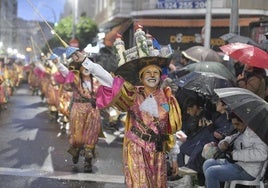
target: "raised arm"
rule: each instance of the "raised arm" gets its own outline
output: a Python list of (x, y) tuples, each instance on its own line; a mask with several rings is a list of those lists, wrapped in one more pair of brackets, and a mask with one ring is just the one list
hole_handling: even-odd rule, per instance
[(68, 68), (61, 63), (59, 62), (55, 63), (55, 64), (58, 70), (62, 75), (64, 77), (66, 77), (69, 73), (69, 72)]
[(114, 80), (110, 73), (109, 73), (101, 66), (100, 65), (93, 62), (90, 59), (86, 58), (85, 59), (82, 64), (82, 65), (85, 69), (89, 70), (89, 71), (93, 76), (97, 78), (97, 79), (100, 83), (100, 84), (108, 87), (112, 87), (113, 81)]

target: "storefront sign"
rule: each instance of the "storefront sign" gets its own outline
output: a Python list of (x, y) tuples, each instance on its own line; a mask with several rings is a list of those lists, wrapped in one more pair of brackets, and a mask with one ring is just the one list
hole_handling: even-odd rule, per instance
[(158, 0), (156, 4), (156, 8), (159, 9), (201, 9), (206, 8), (206, 0)]
[[(158, 42), (162, 45), (165, 45), (170, 44), (173, 50), (179, 48), (182, 50), (184, 50), (190, 47), (198, 45), (203, 45), (202, 32), (202, 28), (200, 27), (168, 27), (146, 27), (145, 30), (147, 30), (153, 37), (157, 38)], [(211, 48), (212, 48), (217, 51), (220, 51), (219, 47), (225, 44), (225, 43), (226, 42), (221, 39), (220, 40), (220, 36), (229, 32), (229, 27), (212, 27), (211, 30), (211, 38), (210, 42)], [(245, 35), (247, 31), (247, 27), (241, 27), (240, 29), (241, 35)]]

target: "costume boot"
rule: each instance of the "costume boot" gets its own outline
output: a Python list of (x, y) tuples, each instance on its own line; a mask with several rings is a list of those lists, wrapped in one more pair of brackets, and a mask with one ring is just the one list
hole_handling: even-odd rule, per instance
[(86, 172), (91, 173), (92, 171), (92, 158), (85, 158), (84, 168), (84, 172)]
[(85, 162), (84, 165), (84, 172), (86, 172), (91, 173), (92, 171), (92, 163), (93, 153), (93, 149), (89, 148), (85, 148), (84, 151)]
[(66, 151), (73, 156), (72, 157), (73, 164), (77, 164), (79, 159), (80, 149), (78, 148), (72, 147), (72, 146)]

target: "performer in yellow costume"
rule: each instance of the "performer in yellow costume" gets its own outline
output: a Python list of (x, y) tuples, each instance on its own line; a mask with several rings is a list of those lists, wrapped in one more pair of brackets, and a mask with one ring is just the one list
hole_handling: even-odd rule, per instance
[(97, 107), (101, 109), (112, 106), (119, 110), (128, 112), (127, 115), (123, 151), (123, 164), (127, 187), (132, 188), (167, 188), (166, 152), (169, 147), (173, 147), (171, 141), (175, 132), (181, 128), (181, 113), (180, 108), (176, 100), (172, 94), (170, 88), (162, 89), (160, 88), (162, 68), (167, 68), (169, 64), (169, 59), (164, 57), (147, 55), (130, 60), (119, 67), (115, 72), (116, 76), (114, 77), (99, 65), (94, 63), (80, 52), (69, 46), (65, 52), (72, 52), (71, 56), (75, 62), (83, 62), (82, 66), (96, 78), (97, 78), (101, 85), (98, 90), (96, 97)]

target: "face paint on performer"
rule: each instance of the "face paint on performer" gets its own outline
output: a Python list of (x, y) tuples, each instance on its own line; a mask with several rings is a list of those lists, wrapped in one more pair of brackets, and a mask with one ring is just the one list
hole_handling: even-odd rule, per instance
[(145, 87), (154, 88), (154, 89), (158, 87), (160, 82), (161, 75), (161, 71), (160, 67), (159, 67), (155, 65), (150, 65), (145, 67), (139, 72), (139, 76), (141, 81)]

